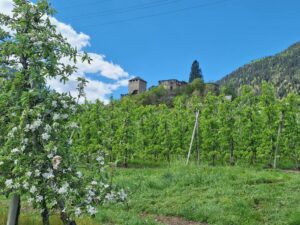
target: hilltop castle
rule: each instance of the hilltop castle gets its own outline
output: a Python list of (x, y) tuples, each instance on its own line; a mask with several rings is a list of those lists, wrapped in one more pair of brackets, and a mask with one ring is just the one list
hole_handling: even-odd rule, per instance
[[(147, 91), (147, 82), (141, 78), (140, 77), (136, 77), (134, 78), (129, 80), (128, 87), (128, 94), (131, 95), (139, 94)], [(179, 87), (181, 87), (187, 85), (187, 82), (183, 81), (180, 81), (176, 79), (171, 79), (167, 80), (160, 80), (158, 83), (159, 86), (163, 86), (166, 90), (173, 90)]]

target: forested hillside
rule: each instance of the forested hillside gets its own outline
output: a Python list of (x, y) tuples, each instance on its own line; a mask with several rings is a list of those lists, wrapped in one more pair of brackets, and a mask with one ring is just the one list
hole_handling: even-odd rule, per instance
[(235, 71), (221, 79), (218, 83), (223, 86), (226, 86), (238, 92), (242, 85), (249, 85), (253, 86), (257, 91), (263, 80), (273, 84), (279, 97), (285, 96), (289, 93), (292, 92), (300, 93), (300, 41), (290, 47), (286, 50), (274, 56), (264, 58), (250, 63), (241, 67)]

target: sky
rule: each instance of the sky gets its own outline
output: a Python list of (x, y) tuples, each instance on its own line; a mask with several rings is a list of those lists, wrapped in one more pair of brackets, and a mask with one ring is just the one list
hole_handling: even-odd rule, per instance
[[(106, 103), (111, 95), (118, 99), (121, 93), (127, 93), (127, 82), (131, 77), (139, 76), (148, 81), (148, 87), (157, 84), (158, 80), (169, 79), (188, 80), (191, 65), (194, 59), (199, 61), (206, 82), (216, 81), (241, 66), (253, 60), (278, 53), (296, 42), (300, 40), (300, 0), (294, 0), (71, 0), (67, 1), (51, 0), (51, 4), (58, 11), (52, 21), (70, 42), (81, 51), (87, 51), (93, 58), (92, 65), (81, 64), (69, 85), (63, 86), (56, 81), (49, 82), (52, 87), (60, 91), (75, 91), (75, 76), (84, 76), (90, 81), (86, 90), (88, 99), (92, 101), (98, 98)], [(9, 12), (12, 0), (0, 0), (0, 12)]]

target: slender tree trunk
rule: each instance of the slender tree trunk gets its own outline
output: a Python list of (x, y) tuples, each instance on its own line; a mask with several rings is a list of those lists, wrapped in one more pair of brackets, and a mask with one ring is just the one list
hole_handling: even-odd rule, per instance
[(41, 213), (43, 225), (50, 225), (49, 216), (49, 212), (45, 199), (43, 199), (41, 206), (42, 206), (43, 212)]
[(18, 221), (20, 212), (21, 205), (20, 200), (20, 196), (18, 194), (14, 194), (12, 198), (10, 203), (9, 212), (8, 216), (7, 225), (18, 225)]
[(65, 212), (65, 206), (64, 201), (60, 199), (58, 202), (58, 203), (60, 210), (60, 217), (64, 225), (76, 225), (76, 222), (70, 219), (69, 215)]
[(216, 158), (215, 154), (213, 154), (212, 159), (212, 166), (215, 166), (215, 158)]
[(230, 139), (230, 165), (234, 166), (233, 165), (235, 164), (234, 153), (234, 141), (232, 137)]

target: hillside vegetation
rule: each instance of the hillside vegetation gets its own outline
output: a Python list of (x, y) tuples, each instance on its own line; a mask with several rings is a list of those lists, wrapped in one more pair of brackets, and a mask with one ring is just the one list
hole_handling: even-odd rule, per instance
[(253, 86), (258, 91), (262, 81), (266, 81), (274, 86), (279, 97), (285, 96), (289, 93), (294, 92), (300, 94), (300, 41), (290, 47), (286, 50), (276, 55), (264, 58), (250, 63), (239, 68), (233, 72), (226, 76), (217, 83), (221, 85), (229, 87), (238, 92), (242, 85), (249, 85)]

